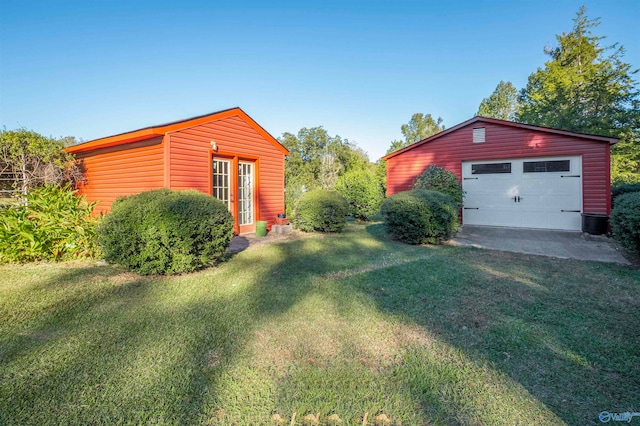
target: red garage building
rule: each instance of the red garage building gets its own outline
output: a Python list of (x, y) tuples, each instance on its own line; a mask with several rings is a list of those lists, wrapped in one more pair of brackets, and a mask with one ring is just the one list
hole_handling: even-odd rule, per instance
[(85, 170), (86, 183), (79, 185), (80, 193), (85, 195), (88, 201), (99, 201), (96, 210), (97, 214), (107, 212), (117, 197), (164, 187), (177, 190), (195, 189), (213, 196), (224, 202), (235, 219), (235, 233), (254, 232), (257, 219), (273, 223), (278, 213), (284, 213), (284, 160), (289, 151), (238, 107), (226, 110), (179, 121), (144, 128), (75, 145), (66, 149), (81, 161)]
[(451, 170), (461, 180), (465, 195), (463, 213), (463, 224), (567, 230), (581, 230), (581, 213), (610, 214), (610, 146), (619, 140), (614, 138), (578, 133), (481, 117), (475, 117), (382, 158), (387, 161), (387, 195), (410, 189), (418, 175), (432, 164)]

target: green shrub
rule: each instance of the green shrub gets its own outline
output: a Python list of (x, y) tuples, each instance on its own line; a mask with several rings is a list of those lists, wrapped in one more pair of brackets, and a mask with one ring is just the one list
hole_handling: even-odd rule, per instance
[(458, 208), (462, 208), (464, 194), (461, 183), (456, 177), (454, 173), (450, 171), (432, 164), (421, 174), (416, 179), (413, 188), (414, 189), (434, 190), (451, 196), (457, 204)]
[(632, 192), (621, 195), (616, 198), (616, 203), (611, 215), (610, 221), (614, 237), (628, 250), (636, 255), (640, 255), (640, 192)]
[(378, 180), (376, 176), (368, 170), (362, 169), (349, 171), (339, 178), (335, 189), (342, 195), (343, 195), (349, 204), (350, 213), (357, 219), (367, 221), (372, 216), (378, 213), (383, 199), (383, 194)]
[(348, 213), (348, 204), (344, 197), (335, 191), (330, 191), (322, 189), (316, 189), (305, 193), (300, 197), (296, 206), (292, 220), (293, 227), (308, 232), (318, 231), (321, 232), (340, 232), (344, 227)]
[(398, 193), (386, 198), (381, 209), (385, 222), (385, 228), (392, 238), (411, 244), (439, 244), (451, 238), (459, 227), (458, 218), (458, 207), (454, 199), (450, 196), (440, 192), (418, 189)]
[(616, 184), (611, 187), (612, 198), (611, 196), (612, 207), (616, 206), (615, 205), (615, 201), (617, 197), (623, 194), (636, 192), (640, 192), (640, 183), (624, 183), (620, 184)]
[(84, 197), (76, 196), (77, 191), (71, 189), (70, 183), (62, 187), (54, 185), (46, 185), (30, 192), (23, 201), (16, 199), (14, 203), (0, 208), (0, 263), (51, 260), (57, 261), (78, 258), (95, 257), (100, 253), (96, 240), (96, 227), (98, 220), (90, 215), (96, 203), (87, 203)]
[(104, 218), (98, 230), (100, 243), (103, 249), (105, 258), (108, 262), (116, 263), (143, 275), (154, 274), (173, 274), (193, 271), (214, 263), (223, 257), (233, 236), (233, 218), (223, 203), (214, 198), (194, 190), (182, 191), (173, 191), (166, 189), (159, 189), (121, 198), (114, 203), (110, 212)]

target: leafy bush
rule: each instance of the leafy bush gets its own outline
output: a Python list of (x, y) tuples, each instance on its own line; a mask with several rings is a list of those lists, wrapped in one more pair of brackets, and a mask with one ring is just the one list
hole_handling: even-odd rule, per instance
[(437, 191), (431, 191), (419, 189), (397, 193), (387, 198), (383, 203), (382, 212), (385, 222), (385, 228), (392, 238), (411, 244), (420, 244), (425, 243), (438, 244), (451, 238), (458, 229), (458, 207), (454, 199), (450, 196)]
[(295, 209), (292, 221), (293, 226), (301, 230), (308, 232), (316, 231), (323, 232), (340, 232), (344, 227), (348, 213), (348, 204), (345, 198), (337, 192), (320, 189), (317, 189), (304, 193), (299, 199)]
[(383, 199), (383, 194), (376, 175), (365, 169), (349, 171), (339, 178), (335, 189), (342, 195), (343, 195), (349, 204), (350, 212), (356, 219), (367, 221), (372, 216), (378, 213)]
[(190, 272), (212, 264), (223, 257), (233, 236), (233, 218), (223, 203), (214, 198), (194, 190), (182, 191), (173, 191), (166, 189), (160, 189), (117, 199), (110, 212), (104, 218), (98, 230), (100, 243), (103, 249), (105, 258), (108, 262), (117, 263), (140, 274), (169, 274)]
[(450, 171), (432, 164), (421, 174), (416, 178), (413, 189), (435, 190), (448, 195), (452, 197), (460, 209), (463, 204), (464, 191), (460, 182), (456, 177), (454, 173)]
[(617, 197), (623, 194), (636, 192), (640, 192), (640, 183), (624, 183), (618, 184), (613, 185), (611, 191), (612, 195), (611, 199), (613, 208), (615, 205), (615, 201)]
[(614, 237), (628, 250), (636, 255), (640, 255), (640, 192), (632, 192), (621, 195), (616, 198), (616, 203), (611, 215), (610, 221)]
[(76, 183), (85, 179), (80, 165), (71, 154), (67, 153), (63, 148), (69, 144), (75, 142), (75, 138), (69, 137), (58, 139), (43, 136), (35, 132), (24, 129), (8, 130), (0, 130), (0, 170), (5, 180), (0, 181), (0, 189), (7, 190), (20, 190), (24, 187), (30, 190), (47, 184), (54, 185), (61, 185), (67, 182)]
[(46, 185), (30, 192), (23, 201), (16, 199), (14, 203), (0, 209), (0, 263), (37, 261), (42, 260), (67, 260), (76, 258), (95, 257), (100, 253), (96, 240), (96, 227), (98, 220), (90, 215), (96, 203), (87, 203), (84, 197), (76, 196), (77, 191), (68, 184), (62, 187), (54, 185)]

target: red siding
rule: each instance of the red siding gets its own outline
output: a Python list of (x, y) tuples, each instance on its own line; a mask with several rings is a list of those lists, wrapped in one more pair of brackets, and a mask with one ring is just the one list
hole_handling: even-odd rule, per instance
[[(552, 156), (581, 155), (583, 174), (583, 212), (610, 214), (610, 143), (591, 140), (579, 137), (532, 130), (485, 122), (476, 122), (433, 140), (401, 153), (387, 160), (387, 196), (410, 189), (416, 177), (431, 163), (452, 171), (461, 179), (461, 165), (463, 161), (504, 159), (513, 158)], [(474, 127), (485, 127), (486, 143), (472, 143), (472, 131)]]
[(93, 213), (107, 213), (116, 197), (133, 194), (163, 187), (163, 149), (162, 138), (154, 138), (148, 140), (112, 147), (77, 153), (76, 157), (81, 161), (85, 171), (86, 183), (79, 186), (80, 193), (86, 196), (88, 201), (100, 201)]
[[(284, 212), (284, 153), (265, 138), (239, 116), (233, 116), (175, 132), (170, 134), (169, 155), (170, 168), (167, 178), (169, 187), (173, 189), (193, 188), (211, 194), (210, 172), (212, 156), (236, 156), (241, 160), (257, 160), (256, 216), (258, 220), (266, 220), (273, 224), (277, 214)], [(212, 140), (216, 142), (218, 149), (214, 153), (210, 144)]]

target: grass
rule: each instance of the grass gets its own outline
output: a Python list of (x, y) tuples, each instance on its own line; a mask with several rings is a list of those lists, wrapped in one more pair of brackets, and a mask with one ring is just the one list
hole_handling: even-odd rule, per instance
[(75, 424), (130, 423), (259, 425), (288, 424), (296, 412), (296, 424), (317, 424), (307, 415), (319, 413), (319, 424), (329, 424), (330, 415), (337, 414), (344, 424), (378, 424), (387, 424), (383, 414), (395, 425), (598, 424), (599, 412), (640, 411), (640, 271), (610, 264), (555, 259), (449, 246), (436, 247), (410, 246), (386, 240), (381, 225), (349, 224), (341, 235), (304, 235), (291, 240), (248, 248), (218, 267), (188, 275), (171, 277), (139, 277), (112, 266), (85, 263), (0, 266), (0, 424)]

